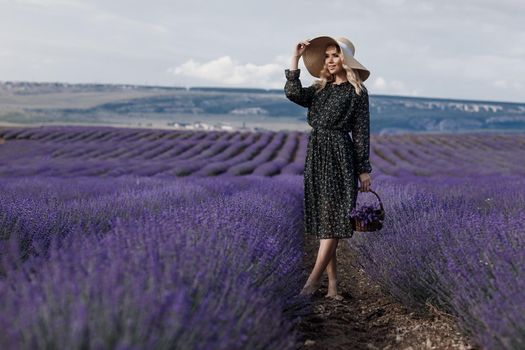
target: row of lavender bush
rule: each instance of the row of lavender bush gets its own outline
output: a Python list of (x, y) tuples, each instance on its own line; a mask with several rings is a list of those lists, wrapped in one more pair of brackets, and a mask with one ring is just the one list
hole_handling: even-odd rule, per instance
[[(32, 128), (0, 128), (0, 139), (6, 139), (0, 148), (0, 176), (22, 176), (39, 175), (68, 177), (83, 176), (100, 176), (105, 177), (131, 175), (164, 177), (183, 176), (257, 175), (270, 176), (281, 174), (303, 175), (305, 155), (308, 141), (308, 132), (246, 132), (133, 129), (104, 127), (56, 126), (45, 126)], [(468, 176), (495, 174), (525, 175), (525, 167), (514, 159), (525, 159), (525, 139), (518, 134), (481, 134), (372, 135), (370, 153), (375, 175), (382, 174), (398, 177), (415, 175), (424, 176), (464, 174)]]
[[(400, 301), (416, 310), (424, 309), (428, 302), (457, 317), (462, 330), (486, 349), (525, 349), (525, 190), (525, 178), (518, 176), (479, 176), (475, 178), (446, 177), (427, 180), (419, 177), (395, 179), (376, 182), (375, 190), (386, 205), (386, 217), (382, 231), (356, 234), (348, 243), (358, 252), (358, 262), (367, 273)], [(360, 194), (359, 203), (372, 202), (371, 195)]]
[(120, 349), (292, 349), (298, 346), (294, 325), (298, 315), (309, 309), (308, 301), (297, 296), (303, 278), (300, 263), (302, 256), (302, 177), (280, 176), (272, 180), (261, 177), (245, 177), (162, 180), (133, 177), (107, 179), (87, 178), (65, 179), (41, 177), (35, 178), (2, 178), (0, 190), (3, 194), (0, 204), (0, 226), (2, 230), (0, 293), (0, 349), (58, 348), (63, 349), (111, 348)]
[(260, 132), (256, 133), (234, 132), (193, 132), (177, 130), (162, 131), (156, 130), (134, 130), (104, 127), (46, 127), (37, 128), (9, 128), (5, 130), (0, 129), (0, 137), (6, 140), (0, 151), (0, 176), (24, 176), (39, 175), (68, 177), (83, 176), (111, 176), (130, 175), (166, 177), (181, 176), (242, 175), (249, 174), (267, 176), (282, 174), (301, 174), (304, 167), (304, 156), (303, 151), (306, 147), (307, 134), (299, 132)]

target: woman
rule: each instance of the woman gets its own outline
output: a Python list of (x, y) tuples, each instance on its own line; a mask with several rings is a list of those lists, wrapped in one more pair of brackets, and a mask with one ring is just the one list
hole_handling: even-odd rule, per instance
[[(353, 234), (349, 212), (356, 206), (357, 190), (369, 191), (371, 179), (369, 174), (372, 170), (369, 160), (369, 141), (370, 135), (368, 91), (362, 83), (371, 73), (354, 58), (355, 47), (347, 38), (334, 38), (322, 36), (311, 40), (300, 41), (296, 46), (291, 61), (291, 68), (285, 70), (286, 82), (284, 90), (288, 99), (308, 109), (307, 122), (313, 128), (309, 136), (304, 174), (304, 212), (305, 234), (313, 234), (321, 241), (315, 265), (300, 294), (312, 295), (319, 287), (323, 273), (326, 268), (329, 279), (328, 292), (325, 296), (340, 300), (344, 299), (337, 291), (336, 256), (337, 246), (340, 238), (350, 238)], [(320, 79), (310, 86), (303, 89), (299, 76), (298, 61), (301, 56), (310, 74)]]

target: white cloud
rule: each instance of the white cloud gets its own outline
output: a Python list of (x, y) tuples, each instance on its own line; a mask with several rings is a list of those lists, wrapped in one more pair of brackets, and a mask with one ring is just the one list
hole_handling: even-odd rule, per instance
[(198, 62), (192, 59), (177, 66), (168, 68), (167, 72), (180, 77), (189, 78), (188, 82), (200, 81), (218, 86), (240, 86), (269, 87), (272, 77), (281, 72), (283, 68), (281, 64), (277, 63), (271, 63), (260, 65), (249, 63), (242, 63), (233, 59), (229, 56), (224, 56), (207, 62)]
[(407, 88), (405, 83), (401, 81), (397, 80), (392, 80), (388, 81), (383, 77), (380, 76), (372, 80), (371, 85), (370, 94), (381, 94), (404, 95), (408, 95), (415, 96), (419, 95), (418, 90), (414, 89), (411, 90)]
[(492, 82), (491, 86), (501, 89), (512, 89), (520, 91), (523, 87), (523, 84), (517, 81), (499, 80), (497, 80)]
[(92, 7), (88, 2), (83, 2), (79, 0), (17, 0), (12, 4), (22, 9), (38, 11), (43, 11), (44, 14), (57, 13), (65, 13), (73, 11), (90, 11)]

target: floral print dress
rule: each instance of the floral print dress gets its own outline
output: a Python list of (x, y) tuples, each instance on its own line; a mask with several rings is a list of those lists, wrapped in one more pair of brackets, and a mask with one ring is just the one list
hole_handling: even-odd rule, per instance
[(308, 109), (307, 122), (313, 129), (309, 133), (304, 173), (304, 222), (305, 234), (315, 235), (318, 239), (335, 238), (351, 238), (353, 233), (349, 212), (356, 206), (358, 187), (358, 175), (365, 172), (371, 173), (372, 169), (369, 160), (370, 125), (368, 92), (364, 86), (359, 96), (349, 81), (339, 84), (329, 83), (316, 94), (314, 85), (303, 87), (299, 78), (300, 69), (293, 70), (285, 69), (286, 80), (284, 91), (289, 100)]

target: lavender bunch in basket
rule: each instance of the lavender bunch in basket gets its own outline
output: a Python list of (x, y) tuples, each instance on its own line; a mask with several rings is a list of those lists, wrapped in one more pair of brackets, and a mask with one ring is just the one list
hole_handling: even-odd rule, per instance
[(350, 213), (350, 217), (353, 219), (357, 220), (362, 221), (364, 225), (366, 225), (371, 222), (375, 220), (379, 220), (381, 219), (379, 215), (378, 215), (380, 211), (378, 207), (373, 205), (363, 205), (358, 208), (353, 208)]

